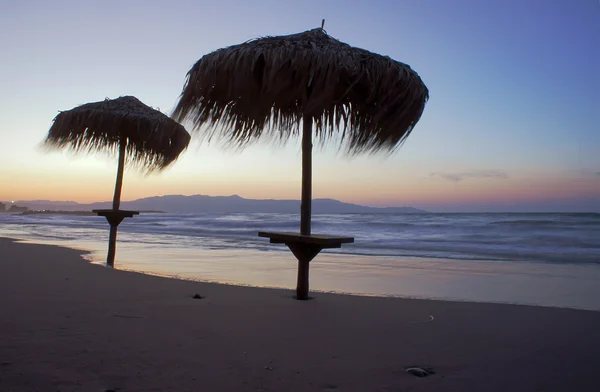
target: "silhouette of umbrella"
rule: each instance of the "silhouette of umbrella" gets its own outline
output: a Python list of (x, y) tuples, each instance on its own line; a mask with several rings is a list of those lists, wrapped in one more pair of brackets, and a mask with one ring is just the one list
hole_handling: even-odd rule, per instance
[(108, 99), (98, 102), (88, 103), (60, 113), (55, 117), (44, 144), (50, 148), (69, 149), (79, 152), (90, 153), (99, 152), (113, 154), (118, 152), (118, 167), (112, 209), (106, 210), (93, 210), (101, 216), (105, 216), (110, 225), (109, 247), (107, 259), (108, 265), (113, 266), (116, 243), (117, 227), (124, 218), (139, 214), (138, 212), (119, 210), (125, 162), (146, 172), (160, 171), (173, 163), (189, 144), (190, 136), (184, 127), (161, 112), (146, 105), (133, 96), (124, 96), (112, 100)]
[(172, 117), (179, 121), (190, 120), (194, 130), (203, 130), (200, 136), (208, 140), (217, 137), (231, 145), (242, 147), (262, 138), (284, 140), (302, 134), (302, 192), (300, 234), (259, 232), (259, 236), (269, 237), (272, 243), (285, 243), (299, 260), (297, 298), (306, 300), (308, 293), (308, 264), (323, 248), (340, 247), (341, 243), (353, 242), (353, 238), (311, 235), (312, 152), (313, 124), (316, 139), (322, 143), (336, 135), (348, 154), (394, 152), (409, 135), (422, 115), (429, 93), (418, 74), (407, 65), (387, 57), (348, 45), (333, 38), (321, 27), (298, 34), (260, 38), (209, 53), (196, 62), (187, 74), (187, 80)]

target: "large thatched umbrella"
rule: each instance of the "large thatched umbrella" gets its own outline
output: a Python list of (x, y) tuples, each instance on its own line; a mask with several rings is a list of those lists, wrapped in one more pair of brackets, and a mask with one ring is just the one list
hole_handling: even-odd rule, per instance
[(407, 138), (422, 115), (429, 93), (419, 76), (407, 65), (384, 56), (350, 46), (331, 37), (321, 27), (294, 35), (261, 38), (215, 51), (202, 57), (190, 70), (180, 100), (173, 113), (175, 120), (190, 120), (195, 130), (204, 129), (202, 136), (208, 139), (218, 137), (233, 145), (244, 146), (263, 137), (283, 140), (299, 135), (302, 123), (302, 193), (300, 235), (287, 233), (258, 233), (274, 242), (287, 244), (299, 260), (297, 298), (308, 298), (308, 262), (324, 247), (338, 247), (344, 242), (352, 242), (353, 238), (319, 236), (311, 235), (311, 157), (313, 130), (318, 141), (323, 142), (338, 133), (342, 145), (349, 154), (384, 152), (393, 152)]
[(88, 153), (102, 152), (107, 153), (118, 153), (118, 165), (112, 210), (93, 210), (101, 216), (105, 216), (110, 224), (109, 248), (107, 259), (108, 265), (113, 266), (116, 244), (117, 226), (126, 217), (131, 217), (139, 212), (119, 210), (125, 160), (129, 164), (147, 172), (163, 170), (177, 159), (180, 154), (189, 144), (190, 136), (184, 127), (161, 112), (146, 105), (133, 96), (124, 96), (112, 100), (108, 99), (98, 102), (88, 103), (58, 114), (55, 118), (44, 143), (51, 148), (66, 149)]

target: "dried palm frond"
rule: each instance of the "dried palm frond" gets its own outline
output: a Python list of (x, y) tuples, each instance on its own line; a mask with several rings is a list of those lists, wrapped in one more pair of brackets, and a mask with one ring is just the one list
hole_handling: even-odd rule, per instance
[(428, 90), (417, 73), (407, 65), (369, 51), (352, 47), (331, 37), (321, 27), (301, 33), (285, 36), (262, 38), (215, 51), (204, 56), (188, 71), (186, 83), (172, 117), (179, 121), (190, 120), (195, 131), (206, 125), (206, 132), (200, 136), (209, 139), (215, 136), (235, 145), (243, 146), (264, 136), (284, 140), (299, 133), (302, 116), (308, 116), (314, 124), (316, 137), (322, 142), (330, 138), (336, 130), (340, 130), (342, 143), (348, 153), (377, 152), (381, 150), (394, 151), (406, 138), (420, 119), (429, 96)]
[(180, 154), (188, 147), (190, 136), (183, 126), (159, 111), (146, 105), (133, 96), (124, 96), (112, 100), (108, 99), (98, 102), (88, 103), (60, 113), (56, 117), (43, 144), (51, 148), (65, 148), (80, 152), (106, 152), (116, 154), (122, 141), (126, 144), (126, 158), (129, 164), (136, 166), (145, 171), (160, 171), (175, 161)]

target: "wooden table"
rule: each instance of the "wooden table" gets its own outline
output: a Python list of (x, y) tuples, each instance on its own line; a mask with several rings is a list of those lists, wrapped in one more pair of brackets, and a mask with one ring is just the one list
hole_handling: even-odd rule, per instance
[(108, 223), (112, 226), (117, 226), (121, 223), (124, 218), (131, 217), (135, 215), (139, 215), (138, 211), (119, 210), (107, 209), (97, 209), (91, 211), (95, 213), (99, 216), (103, 216), (107, 219)]
[(131, 217), (140, 213), (137, 211), (131, 211), (115, 209), (99, 209), (95, 210), (91, 210), (99, 216), (104, 216), (110, 225), (109, 242), (108, 252), (107, 257), (107, 265), (113, 268), (116, 249), (117, 227), (122, 222), (124, 218)]
[(309, 281), (309, 263), (322, 249), (335, 248), (340, 248), (342, 243), (353, 243), (355, 238), (349, 237), (334, 236), (317, 234), (303, 235), (299, 233), (289, 232), (259, 232), (257, 236), (269, 238), (271, 243), (286, 244), (298, 260), (298, 276), (296, 292), (296, 298), (300, 300), (304, 300), (308, 299)]

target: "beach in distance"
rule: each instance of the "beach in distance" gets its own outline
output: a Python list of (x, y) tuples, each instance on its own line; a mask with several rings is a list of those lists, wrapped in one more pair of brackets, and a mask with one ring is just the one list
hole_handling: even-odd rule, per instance
[[(314, 233), (352, 236), (356, 241), (337, 249), (325, 250), (311, 262), (311, 290), (367, 295), (412, 297), (569, 307), (583, 309), (600, 309), (600, 289), (597, 282), (600, 277), (600, 220), (599, 214), (316, 214), (313, 219)], [(120, 224), (115, 268), (186, 279), (244, 285), (290, 289), (295, 287), (297, 262), (285, 245), (270, 244), (268, 240), (257, 236), (258, 231), (297, 231), (297, 215), (272, 213), (204, 214), (143, 213)], [(106, 259), (107, 224), (105, 219), (99, 216), (39, 214), (0, 214), (0, 235), (32, 242), (60, 245), (91, 251), (87, 258), (95, 263), (104, 263)]]

